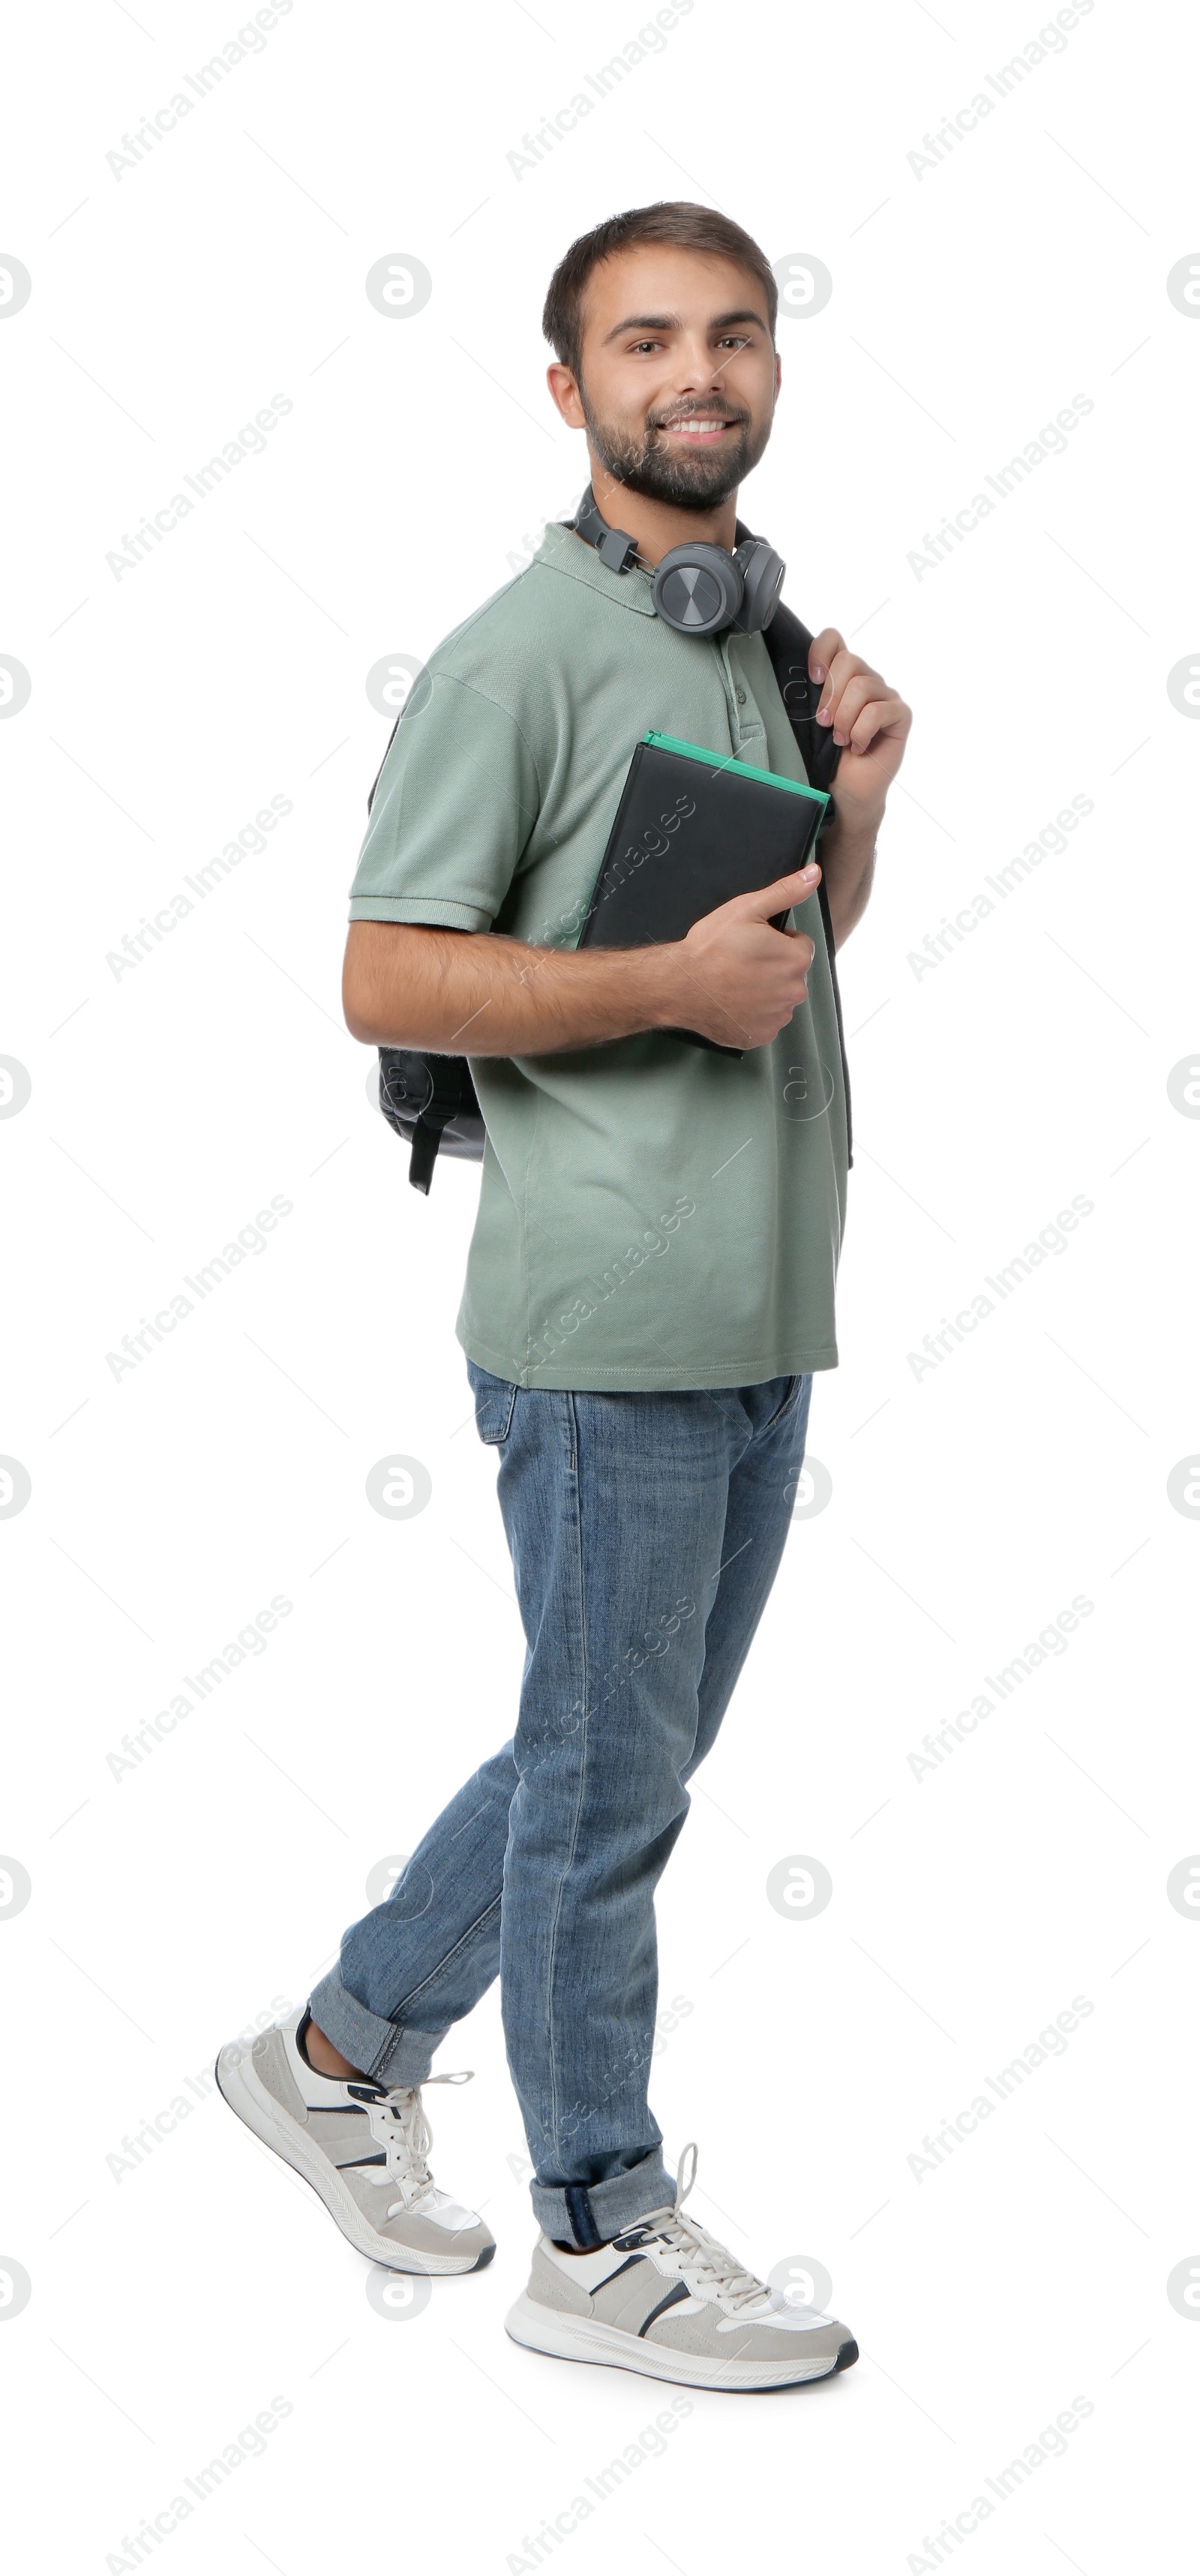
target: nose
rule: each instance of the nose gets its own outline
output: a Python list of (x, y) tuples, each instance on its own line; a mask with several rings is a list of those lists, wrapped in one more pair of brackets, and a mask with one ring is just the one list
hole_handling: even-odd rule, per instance
[(728, 360), (717, 358), (703, 337), (698, 335), (694, 340), (681, 342), (679, 353), (679, 390), (708, 392), (721, 389), (721, 379)]

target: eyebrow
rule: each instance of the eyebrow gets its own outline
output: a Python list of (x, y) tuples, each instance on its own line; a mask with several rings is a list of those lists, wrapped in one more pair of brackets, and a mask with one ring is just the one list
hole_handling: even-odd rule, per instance
[[(605, 335), (603, 346), (632, 329), (649, 330), (664, 332), (682, 328), (681, 317), (677, 314), (643, 314), (626, 317)], [(765, 331), (767, 327), (765, 317), (753, 308), (742, 308), (715, 317), (709, 326), (710, 331), (721, 331), (736, 323), (755, 323)]]

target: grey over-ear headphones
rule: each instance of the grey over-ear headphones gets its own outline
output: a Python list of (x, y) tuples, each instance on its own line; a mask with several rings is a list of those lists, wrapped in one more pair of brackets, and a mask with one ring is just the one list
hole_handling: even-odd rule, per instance
[[(652, 596), (656, 614), (673, 630), (702, 639), (731, 627), (748, 634), (759, 633), (773, 618), (785, 575), (785, 564), (765, 540), (739, 530), (739, 541), (731, 553), (721, 546), (700, 540), (672, 548), (653, 570)], [(610, 527), (601, 516), (589, 482), (573, 524), (611, 571), (625, 573), (640, 559), (635, 538)]]

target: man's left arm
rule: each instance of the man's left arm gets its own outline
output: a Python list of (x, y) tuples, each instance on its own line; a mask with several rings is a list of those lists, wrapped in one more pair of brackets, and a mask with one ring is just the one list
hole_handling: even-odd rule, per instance
[(870, 665), (849, 651), (837, 630), (827, 628), (814, 640), (809, 653), (809, 678), (823, 685), (815, 720), (832, 728), (834, 742), (843, 749), (834, 784), (835, 821), (822, 836), (819, 849), (836, 948), (840, 948), (866, 908), (872, 885), (877, 834), (884, 814), (887, 791), (900, 766), (912, 720), (911, 710)]

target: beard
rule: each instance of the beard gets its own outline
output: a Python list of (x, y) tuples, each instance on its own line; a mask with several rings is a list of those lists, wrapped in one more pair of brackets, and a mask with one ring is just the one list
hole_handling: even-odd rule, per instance
[[(660, 443), (661, 418), (648, 414), (641, 437), (597, 417), (581, 384), (579, 388), (591, 444), (608, 474), (637, 495), (703, 513), (726, 501), (759, 461), (770, 436), (770, 418), (753, 430), (749, 413), (724, 404), (695, 404), (693, 411), (739, 423), (738, 435), (719, 450), (673, 453)], [(674, 413), (674, 420), (691, 415)]]

